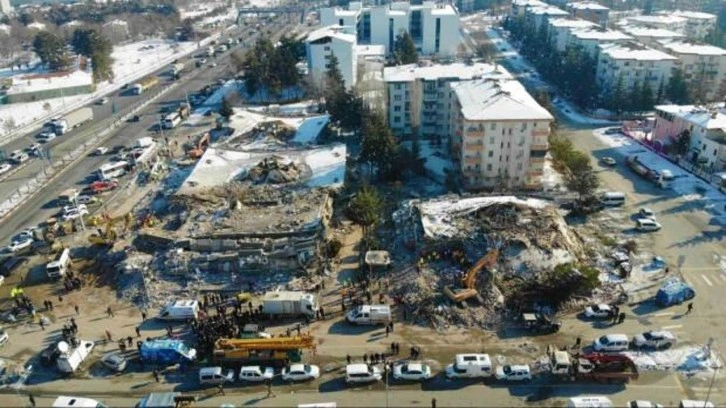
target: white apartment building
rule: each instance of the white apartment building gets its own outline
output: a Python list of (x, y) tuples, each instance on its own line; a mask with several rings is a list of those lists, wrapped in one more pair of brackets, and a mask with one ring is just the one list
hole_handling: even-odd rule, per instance
[(0, 0), (0, 13), (7, 15), (12, 14), (14, 10), (10, 2), (10, 0)]
[(546, 23), (551, 19), (557, 19), (569, 16), (569, 13), (556, 7), (547, 5), (548, 6), (542, 6), (530, 7), (525, 10), (525, 20), (534, 24), (535, 30), (539, 30), (541, 24)]
[(610, 9), (596, 2), (584, 1), (567, 4), (567, 9), (572, 17), (589, 21), (600, 25), (604, 27), (608, 21)]
[(653, 133), (654, 140), (660, 140), (666, 143), (671, 143), (684, 131), (688, 131), (690, 135), (690, 145), (687, 160), (698, 163), (705, 169), (709, 171), (721, 171), (726, 170), (726, 104), (720, 103), (708, 108), (691, 105), (662, 105), (656, 106), (656, 118)]
[(559, 19), (552, 19), (548, 21), (550, 40), (558, 51), (563, 52), (566, 50), (571, 32), (577, 30), (587, 30), (597, 28), (597, 24), (591, 22), (586, 20), (558, 18)]
[(453, 131), (450, 143), (452, 155), (463, 187), (470, 190), (497, 188), (504, 186), (537, 189), (541, 187), (545, 158), (548, 148), (548, 138), (553, 117), (531, 97), (520, 83), (513, 79), (498, 79), (489, 78), (451, 83), (452, 103), (451, 127)]
[(722, 101), (726, 93), (726, 50), (719, 47), (685, 41), (662, 41), (657, 44), (661, 50), (678, 58), (677, 67), (682, 69), (686, 80), (699, 82), (696, 87), (704, 90), (702, 102), (715, 101)]
[(596, 72), (596, 79), (600, 89), (611, 89), (621, 77), (625, 90), (631, 90), (636, 83), (642, 86), (644, 81), (648, 82), (655, 95), (662, 83), (667, 84), (673, 70), (676, 66), (678, 59), (666, 53), (631, 42), (627, 44), (603, 45), (599, 54)]
[(597, 58), (601, 46), (613, 44), (623, 44), (633, 40), (632, 37), (620, 31), (603, 29), (590, 29), (588, 30), (571, 30), (566, 42), (567, 46), (572, 46), (579, 47), (593, 58)]
[(717, 23), (717, 16), (713, 14), (691, 11), (675, 11), (668, 14), (687, 19), (686, 20), (685, 27), (685, 31), (684, 33), (688, 38), (696, 40), (702, 40), (714, 29)]
[(533, 7), (547, 7), (549, 6), (546, 2), (538, 0), (512, 0), (509, 16), (510, 18), (524, 17), (527, 9)]
[(685, 35), (681, 33), (675, 32), (670, 30), (637, 26), (625, 26), (621, 28), (623, 32), (631, 36), (641, 43), (648, 46), (658, 48), (659, 44), (659, 41), (685, 39)]
[(513, 78), (503, 67), (482, 63), (467, 64), (463, 63), (443, 64), (430, 65), (414, 64), (384, 68), (383, 77), (387, 92), (387, 114), (389, 126), (397, 136), (409, 137), (416, 133), (420, 138), (447, 137), (450, 133), (450, 118), (449, 105), (450, 91), (449, 87), (450, 83), (466, 80), (485, 78)]
[(432, 55), (444, 57), (455, 57), (459, 49), (460, 39), (459, 30), (460, 24), (458, 11), (449, 4), (438, 4), (427, 0), (418, 6), (407, 2), (393, 2), (385, 6), (365, 7), (359, 2), (350, 2), (348, 10), (337, 8), (325, 8), (320, 11), (321, 26), (336, 25), (349, 26), (354, 27), (358, 44), (381, 45), (386, 46), (386, 52), (390, 53), (394, 46), (396, 37), (402, 32), (408, 32), (412, 37), (418, 52), (423, 55)]
[(334, 25), (321, 28), (310, 33), (305, 40), (306, 48), (306, 55), (308, 66), (308, 73), (313, 83), (321, 89), (326, 85), (324, 79), (329, 68), (329, 62), (332, 55), (335, 55), (338, 61), (338, 66), (344, 80), (347, 89), (351, 89), (356, 85), (357, 75), (356, 35), (344, 32), (351, 29), (349, 27), (345, 27)]
[(667, 15), (645, 15), (630, 17), (627, 18), (628, 23), (631, 25), (654, 28), (660, 29), (664, 29), (680, 33), (685, 35), (687, 18), (676, 16), (672, 14)]

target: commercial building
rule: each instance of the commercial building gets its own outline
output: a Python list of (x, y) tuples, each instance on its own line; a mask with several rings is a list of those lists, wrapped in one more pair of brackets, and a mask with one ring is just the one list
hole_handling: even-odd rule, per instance
[(626, 43), (633, 40), (632, 37), (620, 31), (604, 29), (590, 29), (588, 30), (574, 30), (570, 31), (568, 38), (566, 42), (567, 46), (572, 46), (580, 48), (593, 58), (597, 58), (601, 46), (606, 45)]
[(499, 66), (483, 63), (466, 64), (462, 63), (426, 65), (414, 64), (384, 68), (383, 77), (387, 91), (387, 115), (389, 126), (395, 134), (401, 137), (409, 137), (415, 134), (424, 138), (447, 137), (450, 133), (450, 84), (457, 81), (488, 78), (512, 78), (508, 72)]
[(626, 44), (603, 45), (599, 54), (596, 72), (596, 79), (600, 89), (611, 89), (620, 79), (626, 91), (632, 89), (636, 83), (641, 87), (646, 80), (655, 94), (662, 83), (667, 84), (673, 70), (676, 66), (678, 59), (661, 51), (646, 47), (636, 43), (631, 42)]
[(548, 138), (553, 117), (531, 97), (520, 83), (513, 79), (486, 78), (452, 83), (451, 120), (452, 133), (450, 148), (459, 173), (461, 183), (466, 189), (473, 190), (506, 187), (517, 187), (536, 189), (541, 187), (545, 158), (548, 148)]
[(667, 144), (672, 143), (684, 132), (688, 132), (690, 136), (690, 145), (687, 159), (698, 164), (704, 169), (711, 172), (722, 171), (726, 169), (726, 104), (720, 103), (709, 107), (705, 107), (690, 105), (662, 105), (656, 106), (656, 118), (653, 133), (653, 139)]
[(12, 78), (12, 85), (4, 91), (6, 94), (5, 103), (19, 103), (32, 102), (46, 99), (92, 93), (95, 89), (92, 74), (81, 70), (77, 70), (70, 72), (58, 72), (43, 74), (23, 75), (17, 76)]
[(685, 35), (674, 31), (663, 29), (635, 26), (622, 26), (622, 31), (636, 39), (639, 42), (645, 45), (658, 48), (659, 41), (670, 40), (685, 39)]
[(416, 5), (406, 2), (393, 2), (385, 6), (363, 7), (361, 2), (350, 2), (347, 10), (339, 8), (325, 8), (320, 11), (320, 18), (321, 26), (338, 25), (352, 27), (357, 38), (358, 44), (367, 45), (382, 45), (386, 47), (386, 51), (389, 55), (394, 47), (396, 37), (403, 32), (408, 32), (411, 36), (419, 54), (446, 57), (453, 57), (457, 54), (460, 42), (460, 24), (458, 12), (454, 7), (448, 4), (439, 4), (427, 1), (422, 4)]
[(686, 20), (684, 33), (688, 38), (696, 40), (702, 40), (716, 27), (717, 21), (717, 16), (713, 14), (691, 11), (677, 11), (669, 14), (678, 17), (685, 18)]
[(703, 102), (714, 101), (722, 101), (726, 91), (726, 50), (719, 47), (686, 41), (662, 41), (657, 44), (661, 50), (678, 58), (677, 67), (683, 70), (686, 80), (691, 82), (691, 89), (697, 93), (696, 97)]
[(576, 19), (557, 18), (559, 19), (552, 19), (548, 21), (550, 40), (558, 51), (563, 52), (566, 50), (571, 32), (578, 30), (587, 30), (596, 28), (597, 24), (584, 20)]
[(645, 15), (630, 17), (627, 20), (630, 25), (670, 30), (678, 33), (685, 34), (686, 30), (686, 23), (688, 19), (671, 14), (667, 15)]
[(572, 17), (585, 20), (604, 26), (608, 23), (609, 13), (610, 9), (595, 2), (584, 1), (584, 2), (567, 3), (567, 9)]
[(338, 61), (338, 67), (344, 79), (346, 88), (350, 89), (355, 86), (357, 78), (356, 36), (345, 32), (346, 28), (339, 26), (327, 26), (314, 31), (308, 35), (305, 42), (308, 67), (308, 73), (314, 84), (322, 89), (324, 85), (324, 79), (329, 67), (329, 62), (332, 55), (334, 55)]

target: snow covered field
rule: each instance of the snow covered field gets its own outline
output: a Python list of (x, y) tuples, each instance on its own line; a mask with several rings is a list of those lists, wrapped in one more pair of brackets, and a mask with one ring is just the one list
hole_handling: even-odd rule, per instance
[(722, 225), (726, 224), (726, 212), (724, 208), (726, 201), (726, 196), (712, 185), (689, 173), (684, 169), (653, 152), (629, 137), (622, 134), (606, 135), (603, 129), (594, 130), (593, 135), (605, 144), (617, 150), (621, 155), (626, 156), (637, 154), (640, 161), (652, 168), (671, 171), (676, 178), (672, 184), (672, 189), (687, 200), (696, 201), (703, 201), (705, 209), (710, 210), (714, 215), (714, 219)]
[(689, 346), (659, 351), (625, 352), (623, 353), (632, 359), (640, 371), (652, 371), (657, 370), (661, 371), (665, 370), (680, 371), (688, 373), (703, 372), (703, 371), (710, 372), (723, 366), (722, 361), (705, 347)]

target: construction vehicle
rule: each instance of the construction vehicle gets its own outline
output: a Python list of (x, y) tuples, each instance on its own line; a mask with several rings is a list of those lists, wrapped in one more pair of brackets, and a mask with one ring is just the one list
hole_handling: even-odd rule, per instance
[(42, 235), (45, 241), (51, 243), (55, 241), (58, 237), (73, 234), (73, 226), (72, 222), (64, 222), (54, 217), (47, 219), (41, 226)]
[(475, 287), (477, 274), (483, 269), (491, 267), (496, 264), (499, 254), (499, 248), (494, 248), (485, 255), (475, 264), (470, 268), (462, 279), (462, 288), (453, 288), (449, 286), (446, 286), (443, 291), (445, 295), (455, 303), (461, 303), (473, 297), (479, 297), (479, 294)]
[(509, 328), (528, 331), (531, 334), (549, 334), (559, 332), (562, 323), (554, 321), (546, 315), (539, 313), (522, 313), (518, 321)]
[(554, 345), (549, 345), (547, 351), (551, 361), (551, 374), (560, 380), (569, 381), (591, 381), (611, 383), (625, 383), (639, 378), (638, 368), (631, 358), (625, 355), (616, 354), (591, 353), (583, 355), (576, 354), (572, 355), (567, 351), (557, 349)]
[(88, 239), (90, 243), (97, 245), (112, 246), (117, 239), (118, 235), (114, 227), (118, 221), (123, 219), (124, 225), (122, 232), (128, 231), (133, 223), (134, 217), (132, 213), (128, 213), (125, 215), (120, 217), (112, 218), (108, 214), (104, 214), (101, 222), (97, 219), (93, 219), (93, 225), (97, 226), (104, 222), (106, 226), (104, 230), (99, 229), (96, 233), (92, 234)]
[(287, 365), (291, 362), (301, 362), (303, 349), (315, 349), (315, 338), (307, 333), (299, 336), (289, 337), (241, 339), (220, 339), (215, 342), (213, 353), (213, 360), (216, 364), (237, 366), (254, 365), (282, 367)]
[(189, 149), (187, 152), (188, 157), (192, 159), (197, 159), (201, 158), (204, 153), (209, 145), (210, 141), (210, 134), (206, 131), (200, 138), (197, 143), (195, 147)]

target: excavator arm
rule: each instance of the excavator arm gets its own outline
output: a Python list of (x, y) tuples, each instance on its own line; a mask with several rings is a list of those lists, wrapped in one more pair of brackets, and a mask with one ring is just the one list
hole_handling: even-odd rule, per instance
[(481, 258), (477, 262), (477, 263), (470, 268), (465, 275), (462, 280), (463, 287), (467, 289), (474, 289), (477, 275), (482, 269), (491, 267), (496, 264), (499, 254), (499, 249), (494, 248)]

